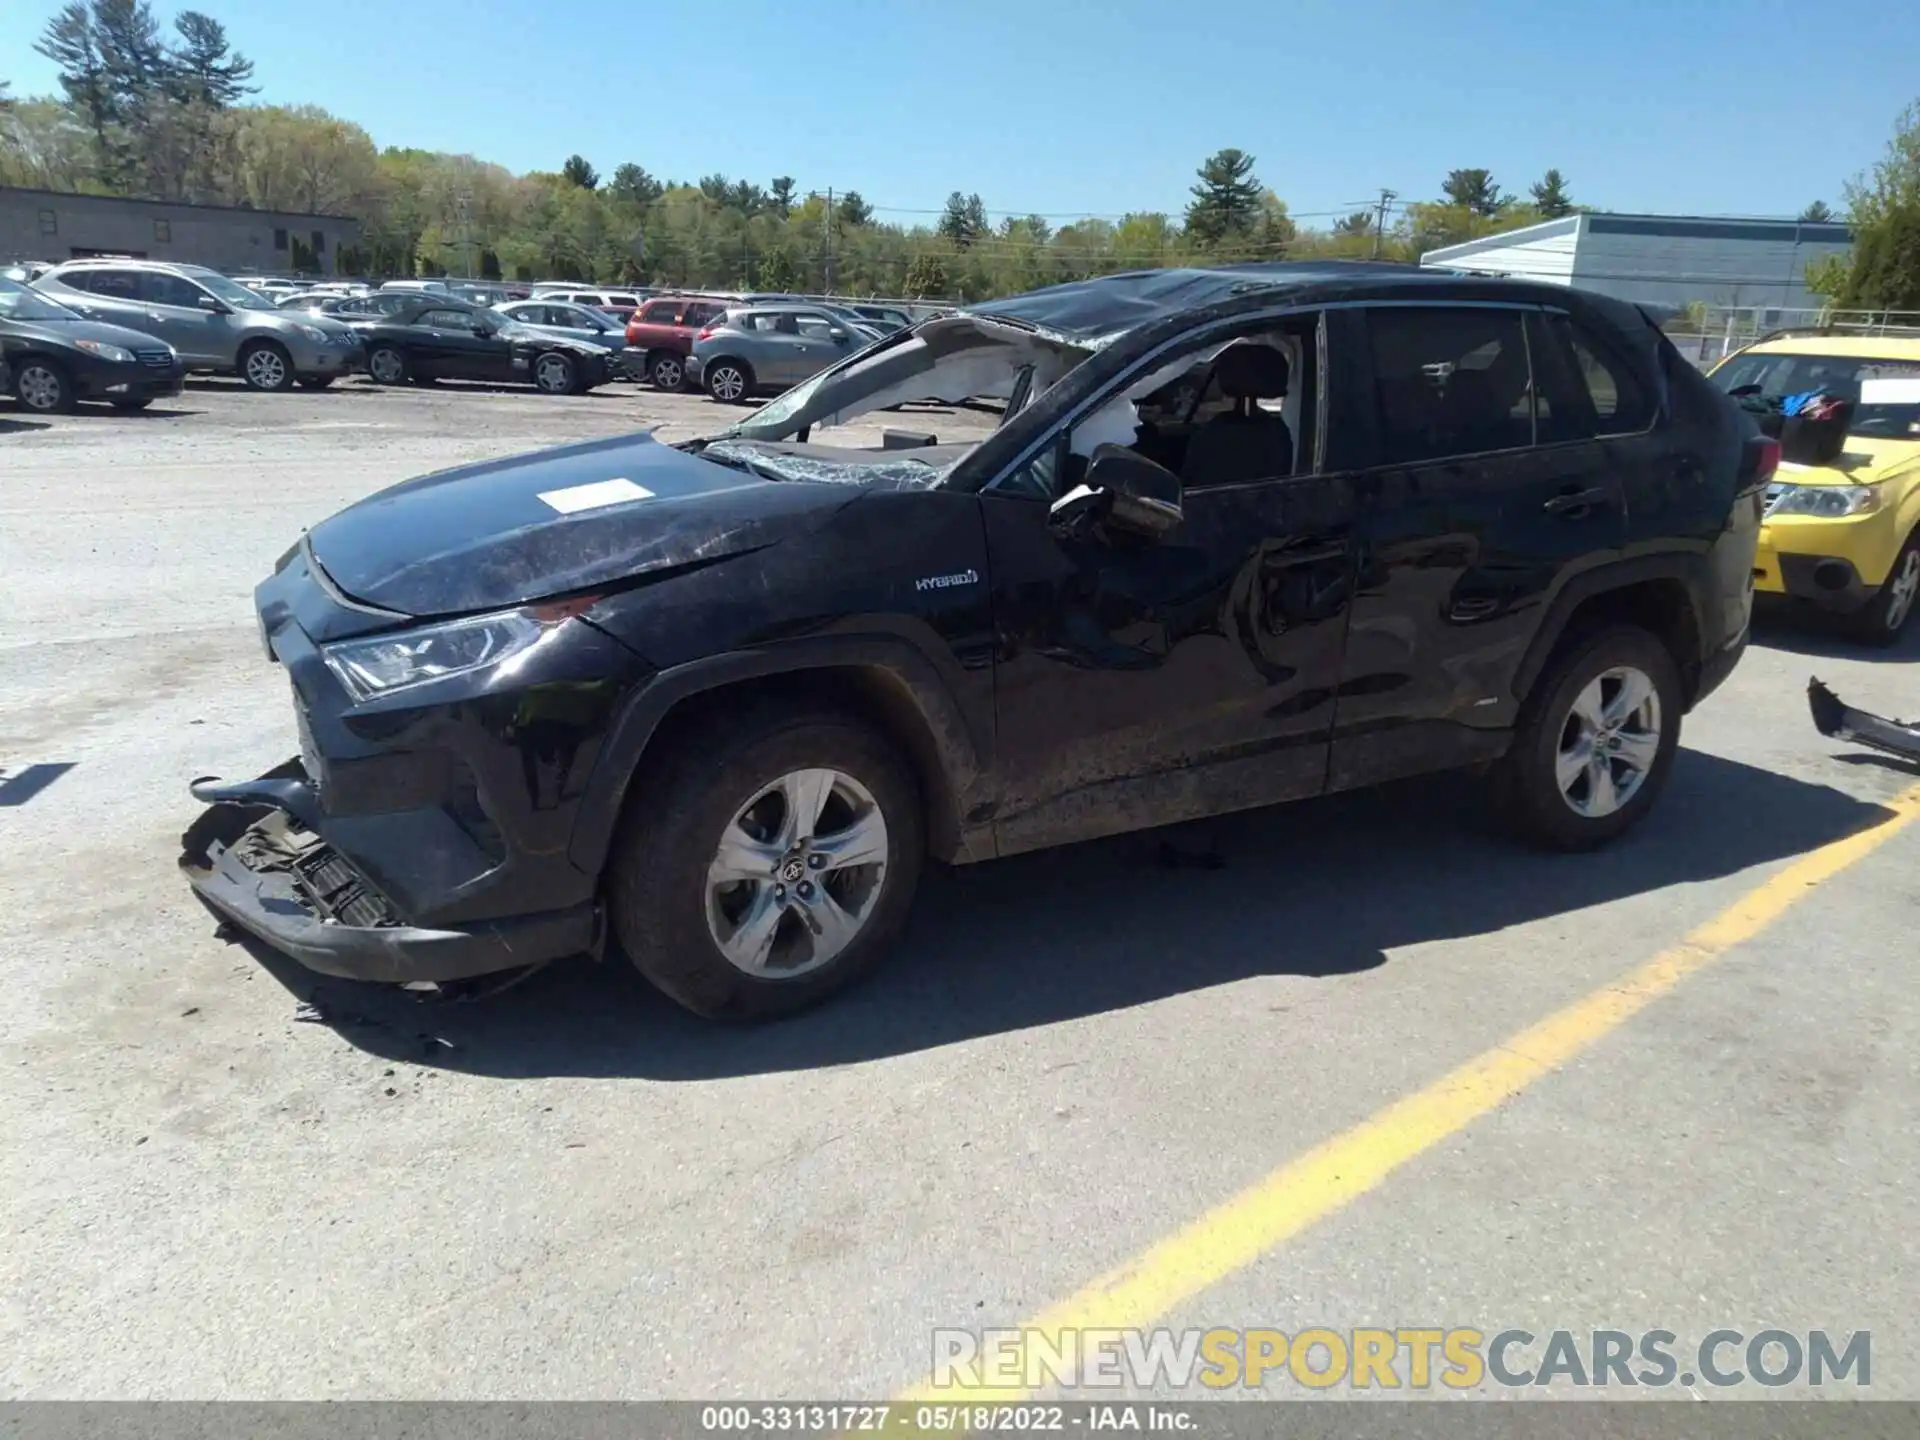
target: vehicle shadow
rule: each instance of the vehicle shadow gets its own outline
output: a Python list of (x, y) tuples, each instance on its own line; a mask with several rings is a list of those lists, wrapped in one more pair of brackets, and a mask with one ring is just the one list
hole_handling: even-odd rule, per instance
[(0, 435), (21, 432), (28, 432), (53, 428), (51, 422), (40, 420), (26, 420), (0, 416)]
[(1886, 812), (1834, 790), (1696, 751), (1682, 751), (1657, 816), (1622, 842), (1598, 854), (1549, 855), (1518, 846), (1492, 827), (1479, 786), (1468, 776), (1439, 777), (957, 869), (930, 869), (899, 949), (871, 980), (809, 1013), (761, 1026), (718, 1026), (690, 1016), (650, 989), (615, 951), (605, 964), (563, 961), (504, 993), (474, 1002), (425, 1002), (394, 989), (327, 980), (246, 942), (288, 989), (355, 1045), (383, 1057), (503, 1077), (567, 1075), (696, 1080), (854, 1063), (1117, 1010), (1261, 975), (1347, 976), (1386, 964), (1387, 952), (1422, 942), (1482, 935), (1556, 914), (1724, 875), (1801, 853), (1870, 824)]
[(1867, 643), (1848, 632), (1844, 619), (1808, 607), (1772, 604), (1756, 608), (1752, 638), (1755, 646), (1815, 658), (1881, 663), (1920, 661), (1920, 624), (1910, 624), (1898, 641), (1884, 648)]

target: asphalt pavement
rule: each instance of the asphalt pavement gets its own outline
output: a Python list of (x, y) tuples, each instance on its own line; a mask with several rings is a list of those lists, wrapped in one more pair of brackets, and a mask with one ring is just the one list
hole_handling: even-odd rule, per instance
[(1470, 1327), (1483, 1331), (1872, 1332), (1871, 1396), (1920, 1399), (1920, 991), (1915, 988), (1915, 775), (1816, 734), (1803, 698), (1810, 673), (1879, 714), (1920, 712), (1920, 632), (1895, 652), (1866, 651), (1821, 626), (1770, 621), (1729, 683), (1693, 716), (1660, 811), (1627, 841), (1599, 855), (1553, 858), (1514, 847), (1490, 825), (1473, 782), (1450, 776), (930, 875), (900, 951), (870, 985), (774, 1027), (716, 1028), (680, 1013), (621, 966), (560, 965), (491, 1000), (441, 1004), (315, 977), (220, 936), (174, 867), (194, 775), (255, 775), (296, 749), (284, 677), (260, 655), (248, 596), (300, 529), (383, 484), (467, 460), (656, 424), (672, 439), (732, 418), (711, 402), (622, 386), (567, 400), (467, 387), (258, 396), (212, 381), (140, 417), (94, 412), (42, 421), (0, 408), (0, 1007), (0, 1393), (17, 1398), (885, 1398), (925, 1384), (936, 1329), (1103, 1321), (1187, 1327)]

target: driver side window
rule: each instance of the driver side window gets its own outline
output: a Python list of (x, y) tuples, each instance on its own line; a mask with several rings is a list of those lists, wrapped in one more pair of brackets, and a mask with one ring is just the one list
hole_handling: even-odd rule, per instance
[(1265, 482), (1310, 473), (1315, 467), (1319, 316), (1305, 315), (1242, 330), (1219, 332), (1130, 374), (1113, 393), (1003, 483), (1005, 490), (1058, 499), (1083, 482), (1089, 458), (1100, 444), (1120, 444), (1174, 473), (1187, 492)]

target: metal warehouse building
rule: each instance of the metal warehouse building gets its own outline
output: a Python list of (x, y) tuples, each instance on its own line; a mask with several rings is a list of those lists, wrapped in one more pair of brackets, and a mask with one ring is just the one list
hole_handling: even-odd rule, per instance
[(93, 196), (0, 186), (0, 262), (12, 260), (54, 261), (104, 253), (206, 265), (227, 272), (288, 270), (293, 240), (312, 252), (321, 268), (331, 274), (339, 247), (358, 243), (360, 224), (350, 218)]
[(1570, 216), (1429, 252), (1421, 259), (1424, 266), (1506, 275), (1580, 287), (1634, 302), (1679, 305), (1697, 301), (1726, 308), (1817, 309), (1824, 302), (1805, 285), (1806, 265), (1829, 255), (1845, 255), (1851, 248), (1850, 230), (1842, 223), (1592, 213)]

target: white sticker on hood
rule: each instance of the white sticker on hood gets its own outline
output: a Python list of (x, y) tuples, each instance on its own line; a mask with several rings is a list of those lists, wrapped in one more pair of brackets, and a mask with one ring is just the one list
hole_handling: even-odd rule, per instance
[(653, 498), (653, 492), (624, 477), (539, 493), (538, 498), (561, 514), (569, 514), (622, 503)]

